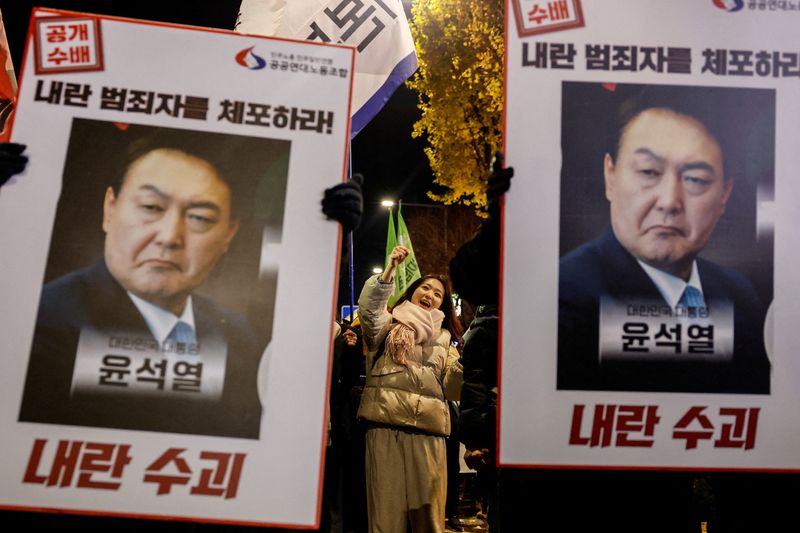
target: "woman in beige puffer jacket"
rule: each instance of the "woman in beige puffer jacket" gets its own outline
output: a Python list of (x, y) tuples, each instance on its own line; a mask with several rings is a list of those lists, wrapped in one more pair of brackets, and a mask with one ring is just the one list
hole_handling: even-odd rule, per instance
[(383, 273), (368, 280), (359, 299), (359, 313), (364, 339), (371, 356), (368, 361), (367, 380), (359, 410), (359, 417), (367, 424), (366, 447), (367, 496), (369, 531), (375, 533), (405, 533), (409, 521), (414, 532), (443, 532), (445, 519), (446, 472), (445, 439), (451, 431), (446, 399), (458, 399), (462, 378), (462, 370), (454, 343), (462, 332), (455, 312), (446, 277), (423, 276), (409, 288), (390, 312), (386, 304), (394, 289), (393, 276), (397, 267), (409, 254), (406, 248), (399, 246), (393, 250), (389, 265)]

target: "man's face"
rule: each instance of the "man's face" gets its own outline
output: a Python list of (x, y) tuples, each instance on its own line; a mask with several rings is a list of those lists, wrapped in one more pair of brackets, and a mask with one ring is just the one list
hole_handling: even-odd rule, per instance
[(721, 148), (701, 123), (690, 117), (664, 109), (648, 109), (637, 116), (626, 126), (621, 139), (616, 162), (606, 153), (604, 164), (606, 196), (609, 202), (612, 227), (617, 238), (630, 253), (647, 264), (686, 279), (690, 275), (692, 262), (708, 241), (731, 193), (733, 180), (724, 180)]
[(105, 194), (103, 228), (106, 233), (105, 246), (105, 260), (112, 275), (125, 289), (147, 301), (178, 314), (182, 311), (187, 297), (193, 290), (204, 282), (219, 259), (226, 251), (238, 228), (238, 220), (232, 220), (230, 191), (227, 185), (206, 161), (173, 149), (159, 149), (146, 153), (129, 167), (118, 196), (109, 188)]

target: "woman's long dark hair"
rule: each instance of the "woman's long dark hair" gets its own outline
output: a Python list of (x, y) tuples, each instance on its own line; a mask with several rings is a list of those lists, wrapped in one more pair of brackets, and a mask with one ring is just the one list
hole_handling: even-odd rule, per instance
[(463, 327), (456, 313), (455, 307), (452, 297), (452, 289), (448, 277), (440, 274), (431, 274), (422, 277), (413, 282), (393, 306), (396, 307), (405, 301), (410, 300), (413, 294), (422, 283), (429, 279), (434, 279), (438, 281), (443, 285), (445, 293), (443, 297), (442, 303), (439, 308), (444, 314), (444, 318), (442, 326), (450, 332), (453, 341), (460, 343), (461, 337), (463, 333)]

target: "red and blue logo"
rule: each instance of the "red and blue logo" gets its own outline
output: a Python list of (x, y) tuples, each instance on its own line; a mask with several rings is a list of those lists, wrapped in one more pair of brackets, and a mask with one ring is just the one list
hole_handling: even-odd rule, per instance
[(238, 64), (251, 70), (258, 70), (263, 69), (266, 65), (265, 59), (253, 53), (254, 46), (241, 50), (235, 57), (235, 59)]
[(712, 0), (714, 5), (720, 9), (725, 10), (729, 12), (735, 12), (741, 10), (744, 6), (744, 0)]

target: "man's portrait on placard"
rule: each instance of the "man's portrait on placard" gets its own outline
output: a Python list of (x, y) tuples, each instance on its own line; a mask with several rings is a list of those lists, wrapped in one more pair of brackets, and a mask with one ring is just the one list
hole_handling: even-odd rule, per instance
[(277, 274), (275, 251), (280, 245), (290, 151), (290, 141), (199, 131), (74, 118), (68, 146), (19, 417), (19, 421), (259, 439), (261, 410), (256, 383), (260, 359), (271, 337)]
[(773, 227), (769, 216), (774, 196), (775, 95), (773, 90), (735, 88), (566, 82), (562, 86), (562, 143), (557, 386), (558, 390), (587, 390), (769, 394), (771, 366), (765, 343), (765, 320), (773, 294)]

